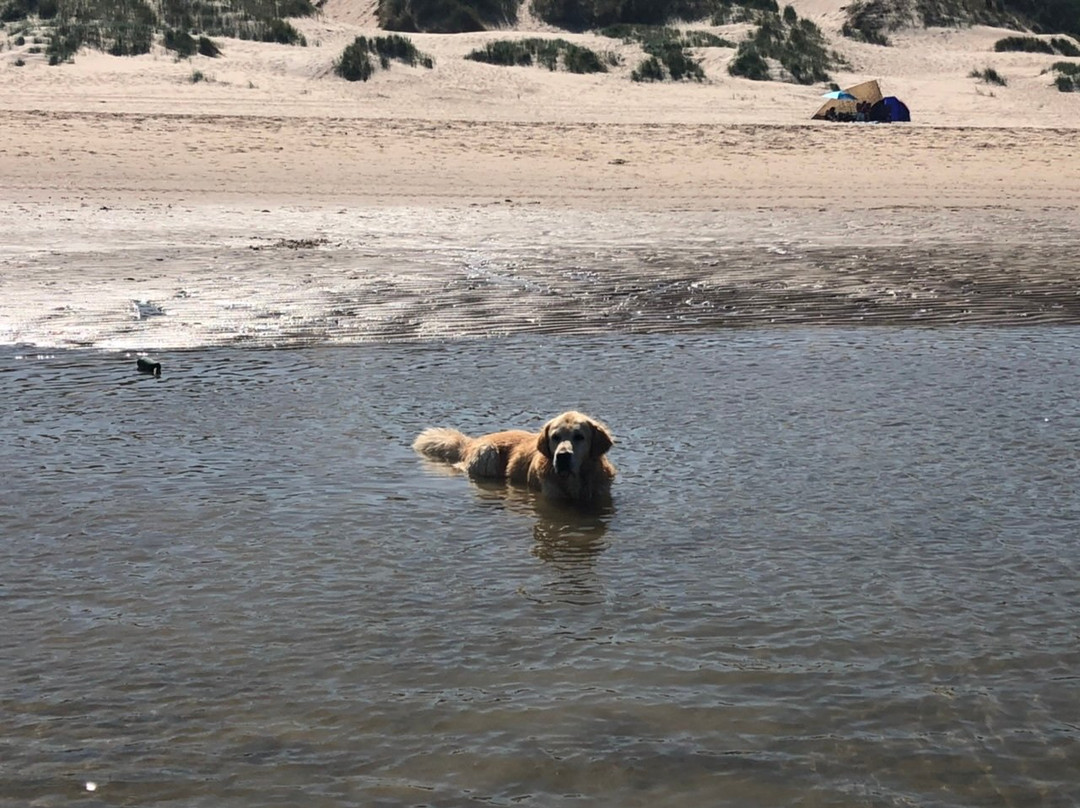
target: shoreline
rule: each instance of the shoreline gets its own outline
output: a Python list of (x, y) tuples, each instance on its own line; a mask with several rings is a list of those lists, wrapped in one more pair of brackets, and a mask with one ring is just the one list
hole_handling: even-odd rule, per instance
[(97, 197), (80, 203), (0, 203), (0, 215), (13, 224), (0, 254), (0, 345), (29, 344), (44, 348), (87, 347), (105, 350), (155, 350), (226, 346), (282, 347), (500, 337), (518, 334), (561, 335), (700, 333), (735, 327), (908, 325), (925, 326), (1080, 324), (1080, 269), (1075, 262), (1075, 210), (899, 208), (853, 211), (841, 216), (833, 209), (651, 210), (595, 210), (534, 205), (365, 206), (279, 204), (274, 199), (215, 205), (204, 200), (106, 205)]

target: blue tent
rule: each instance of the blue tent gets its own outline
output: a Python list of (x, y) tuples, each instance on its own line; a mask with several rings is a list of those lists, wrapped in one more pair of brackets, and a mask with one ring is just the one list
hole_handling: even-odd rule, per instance
[(870, 120), (878, 122), (909, 122), (911, 119), (908, 107), (896, 97), (889, 96), (875, 103), (871, 109)]

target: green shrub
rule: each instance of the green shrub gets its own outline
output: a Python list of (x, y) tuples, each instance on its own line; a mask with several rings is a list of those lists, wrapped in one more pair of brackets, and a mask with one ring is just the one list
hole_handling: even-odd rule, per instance
[(1080, 38), (1080, 0), (1009, 0), (1005, 0), (1004, 5), (1007, 11), (1024, 18), (1031, 28), (1036, 31), (1065, 33)]
[(71, 60), (83, 43), (83, 32), (78, 28), (65, 23), (55, 27), (46, 50), (50, 65), (56, 65)]
[(684, 31), (666, 26), (626, 24), (617, 24), (602, 28), (597, 33), (610, 38), (619, 39), (626, 43), (638, 42), (649, 53), (651, 49), (665, 47), (673, 42), (685, 48), (696, 47), (736, 47), (735, 43), (729, 41), (710, 32), (697, 30)]
[(216, 58), (221, 55), (221, 50), (212, 40), (205, 36), (200, 36), (197, 45), (198, 54), (212, 58)]
[(197, 52), (197, 41), (186, 32), (169, 29), (165, 31), (163, 42), (165, 48), (176, 53), (178, 58), (189, 58)]
[(360, 45), (355, 41), (346, 47), (341, 56), (334, 64), (334, 71), (342, 78), (349, 81), (366, 81), (373, 75), (375, 68), (366, 46)]
[(827, 49), (824, 36), (816, 24), (806, 19), (797, 20), (794, 24), (787, 23), (778, 14), (767, 14), (762, 17), (761, 23), (755, 33), (746, 41), (740, 44), (736, 57), (729, 66), (729, 74), (757, 80), (768, 80), (771, 76), (766, 59), (771, 58), (777, 60), (798, 84), (811, 84), (830, 80), (828, 69), (839, 61), (838, 57)]
[(184, 57), (198, 53), (210, 56), (219, 55), (220, 51), (209, 36), (224, 36), (286, 44), (306, 45), (305, 38), (283, 17), (311, 15), (316, 10), (310, 0), (6, 0), (10, 2), (33, 4), (43, 16), (50, 15), (56, 19), (49, 33), (48, 55), (50, 64), (58, 64), (71, 59), (80, 47), (90, 47), (118, 55), (147, 53), (155, 36), (161, 33), (167, 48)]
[(602, 28), (600, 34), (613, 38), (618, 38), (628, 43), (639, 42), (649, 58), (641, 62), (631, 77), (636, 81), (662, 81), (665, 74), (675, 80), (687, 79), (704, 80), (704, 74), (699, 61), (692, 58), (687, 49), (693, 47), (735, 47), (733, 43), (708, 32), (693, 31), (684, 33), (677, 29), (665, 26), (635, 25), (620, 24)]
[(478, 49), (466, 54), (466, 59), (492, 64), (507, 66), (529, 66), (535, 62), (554, 72), (561, 64), (568, 72), (579, 73), (589, 73), (606, 72), (607, 68), (595, 52), (562, 39), (529, 38), (522, 40), (500, 40), (489, 43), (482, 49)]
[(370, 50), (379, 56), (384, 68), (388, 66), (389, 61), (394, 60), (413, 66), (420, 65), (431, 70), (434, 65), (432, 58), (418, 51), (409, 39), (400, 35), (394, 34), (386, 37), (377, 37), (369, 41), (368, 45)]
[(664, 80), (664, 70), (659, 60), (653, 56), (649, 56), (638, 65), (631, 73), (631, 79), (636, 82), (651, 82)]
[(29, 11), (24, 3), (12, 1), (6, 3), (0, 4), (0, 22), (6, 23), (10, 22), (14, 22), (26, 19), (29, 15)]
[(1054, 49), (1050, 43), (1036, 37), (1026, 36), (1011, 36), (999, 40), (995, 43), (994, 50), (998, 52), (1017, 51), (1024, 52), (1054, 54)]
[(846, 17), (841, 29), (842, 35), (848, 38), (882, 46), (890, 46), (887, 32), (910, 24), (909, 8), (903, 7), (892, 0), (856, 0), (846, 7)]
[(0, 22), (4, 23), (21, 21), (36, 16), (43, 20), (51, 19), (57, 15), (57, 0), (0, 0)]
[(1054, 80), (1054, 84), (1060, 92), (1080, 92), (1080, 64), (1065, 62), (1055, 62), (1049, 70), (1058, 74)]
[(585, 74), (606, 72), (607, 68), (598, 55), (590, 49), (570, 43), (563, 51), (563, 62), (567, 71), (578, 74)]
[(1000, 86), (1006, 86), (1008, 81), (990, 66), (981, 71), (976, 69), (969, 72), (969, 77), (978, 79), (990, 84), (994, 84)]
[(1049, 70), (1073, 77), (1080, 78), (1080, 64), (1060, 61), (1052, 64)]
[(251, 38), (266, 42), (272, 42), (285, 45), (299, 45), (306, 46), (306, 39), (290, 22), (280, 18), (273, 18), (256, 27), (262, 34)]
[(881, 33), (881, 29), (865, 24), (862, 28), (857, 22), (845, 21), (842, 26), (841, 31), (842, 35), (847, 38), (861, 41), (871, 44), (890, 47), (891, 43), (887, 36)]
[(378, 0), (377, 16), (381, 27), (387, 30), (406, 32), (458, 33), (485, 30), (489, 27), (510, 25), (516, 22), (519, 0)]
[(1056, 52), (1067, 57), (1080, 57), (1080, 48), (1071, 40), (1061, 37), (1055, 37), (1051, 39), (1051, 44)]
[(757, 81), (766, 81), (772, 79), (767, 62), (752, 41), (747, 41), (740, 44), (735, 58), (730, 64), (728, 70), (731, 75)]
[(668, 72), (672, 80), (692, 79), (700, 81), (704, 79), (704, 74), (699, 62), (691, 57), (686, 49), (675, 43), (671, 43), (659, 49), (653, 55), (659, 59)]
[(420, 65), (429, 69), (433, 68), (434, 63), (431, 57), (419, 52), (409, 39), (399, 35), (393, 35), (386, 37), (369, 38), (362, 36), (356, 37), (353, 42), (345, 48), (341, 56), (334, 64), (334, 73), (349, 81), (367, 81), (376, 70), (372, 56), (377, 57), (381, 68), (388, 69), (391, 61), (399, 61), (411, 66)]
[(533, 51), (520, 41), (504, 40), (500, 40), (493, 42), (487, 43), (483, 49), (477, 49), (466, 54), (465, 59), (496, 65), (509, 66), (530, 66), (533, 62)]
[(548, 23), (572, 30), (595, 29), (620, 24), (661, 26), (673, 20), (696, 20), (712, 18), (714, 24), (721, 24), (739, 16), (748, 8), (751, 13), (757, 9), (777, 10), (776, 0), (746, 0), (740, 3), (733, 0), (531, 0), (531, 7), (536, 16)]

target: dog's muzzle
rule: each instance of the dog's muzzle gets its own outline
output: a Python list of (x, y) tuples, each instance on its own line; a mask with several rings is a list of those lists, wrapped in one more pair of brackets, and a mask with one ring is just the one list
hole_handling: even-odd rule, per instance
[(554, 466), (556, 473), (563, 475), (567, 475), (571, 473), (573, 469), (573, 456), (572, 452), (559, 452), (554, 455)]

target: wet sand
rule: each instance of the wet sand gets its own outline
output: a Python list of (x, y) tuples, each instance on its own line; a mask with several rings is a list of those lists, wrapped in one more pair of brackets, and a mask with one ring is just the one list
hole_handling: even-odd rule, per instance
[(0, 215), (6, 223), (0, 255), (0, 340), (6, 343), (134, 349), (240, 343), (276, 345), (537, 333), (655, 332), (752, 325), (1080, 322), (1075, 224), (1080, 218), (1080, 167), (1072, 129), (659, 124), (542, 123), (38, 111), (10, 113), (0, 154)]

